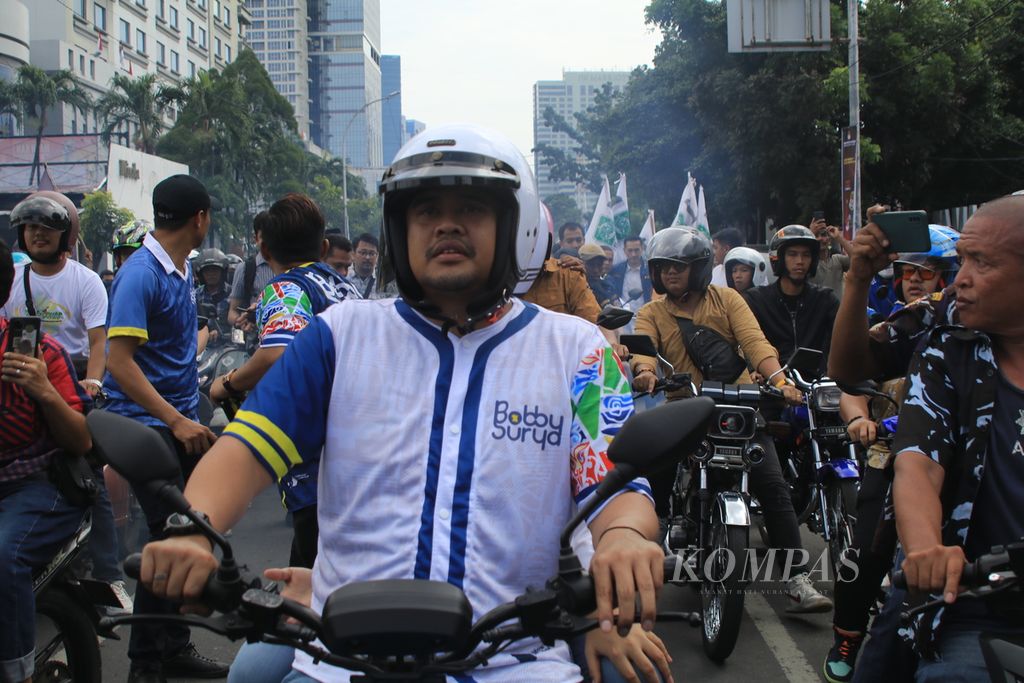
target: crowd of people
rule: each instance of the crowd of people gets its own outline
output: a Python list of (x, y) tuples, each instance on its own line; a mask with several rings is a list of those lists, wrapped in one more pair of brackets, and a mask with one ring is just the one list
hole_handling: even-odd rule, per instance
[[(203, 246), (212, 219), (210, 195), (193, 176), (171, 176), (153, 189), (154, 222), (134, 221), (114, 233), (113, 270), (98, 274), (69, 257), (78, 233), (77, 209), (64, 195), (39, 191), (17, 205), (10, 218), (27, 261), (17, 266), (6, 244), (0, 247), (0, 339), (3, 345), (0, 439), (0, 555), (8, 581), (0, 614), (0, 677), (7, 682), (32, 679), (34, 656), (31, 575), (76, 529), (84, 514), (46, 474), (62, 458), (88, 456), (92, 446), (83, 415), (96, 404), (155, 429), (177, 456), (186, 497), (218, 530), (231, 529), (260, 490), (276, 484), (294, 525), (289, 567), (267, 572), (318, 611), (334, 588), (364, 579), (435, 578), (461, 587), (479, 614), (550, 577), (557, 563), (558, 531), (612, 468), (607, 446), (633, 410), (632, 391), (651, 392), (659, 371), (657, 358), (628, 354), (613, 330), (596, 327), (601, 309), (611, 304), (636, 313), (628, 331), (649, 336), (663, 359), (701, 381), (770, 384), (793, 406), (805, 399), (786, 375), (785, 362), (798, 347), (822, 351), (821, 373), (848, 383), (877, 379), (902, 400), (899, 430), (891, 450), (874, 443), (885, 408), (845, 394), (840, 409), (851, 439), (869, 449), (857, 510), (858, 575), (836, 583), (830, 600), (800, 566), (785, 587), (792, 612), (834, 612), (835, 643), (822, 669), (828, 681), (893, 680), (895, 670), (920, 681), (989, 680), (977, 641), (980, 631), (1021, 634), (1018, 614), (955, 599), (964, 562), (1024, 535), (1014, 504), (1024, 483), (1024, 339), (1014, 278), (1024, 258), (1024, 196), (996, 199), (980, 208), (960, 232), (932, 225), (930, 252), (893, 255), (873, 217), (849, 241), (820, 214), (773, 232), (763, 253), (732, 227), (710, 236), (684, 225), (625, 239), (617, 250), (587, 241), (581, 224), (553, 225), (523, 155), (497, 133), (469, 126), (444, 126), (424, 132), (405, 146), (381, 180), (382, 231), (349, 240), (327, 226), (318, 205), (302, 193), (286, 195), (253, 219), (254, 256), (243, 259)], [(654, 631), (656, 594), (663, 583), (659, 517), (665, 517), (674, 474), (638, 478), (591, 517), (579, 553), (596, 582), (598, 629), (570, 644), (517, 643), (472, 675), (474, 680), (572, 681), (589, 672), (601, 680), (672, 680), (668, 650)], [(134, 602), (125, 591), (109, 498), (102, 486), (92, 505), (92, 575), (116, 586), (123, 608), (141, 614), (172, 613), (199, 593), (217, 562), (207, 539), (148, 490), (135, 489), (150, 532)], [(247, 644), (231, 666), (199, 654), (186, 627), (138, 623), (131, 626), (129, 682), (148, 683), (179, 675), (293, 683), (348, 680), (347, 674), (282, 646)], [(198, 351), (237, 328), (254, 335), (254, 352), (243, 365), (212, 381), (210, 400), (244, 402), (220, 438), (199, 420)], [(771, 436), (757, 437), (767, 455), (750, 476), (773, 549), (802, 549), (796, 514)], [(863, 647), (879, 585), (894, 566), (904, 568), (910, 590), (942, 594), (948, 607), (917, 630), (917, 653), (898, 645), (898, 612), (906, 593), (893, 588)], [(9, 320), (38, 317), (43, 331), (33, 352), (11, 346)], [(527, 434), (519, 409), (535, 418)]]

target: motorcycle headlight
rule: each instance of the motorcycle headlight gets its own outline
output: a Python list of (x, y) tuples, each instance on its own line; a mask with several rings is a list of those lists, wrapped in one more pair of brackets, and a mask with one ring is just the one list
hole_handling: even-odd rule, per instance
[(838, 386), (834, 385), (825, 385), (814, 388), (812, 395), (812, 400), (816, 409), (823, 411), (838, 411), (842, 392)]
[(719, 429), (721, 434), (725, 436), (731, 436), (740, 434), (745, 431), (746, 423), (746, 419), (742, 414), (730, 412), (724, 412), (719, 415)]
[(735, 439), (747, 439), (753, 436), (756, 431), (756, 411), (750, 408), (735, 406), (722, 407), (717, 411), (715, 421), (709, 431), (709, 435), (720, 438)]

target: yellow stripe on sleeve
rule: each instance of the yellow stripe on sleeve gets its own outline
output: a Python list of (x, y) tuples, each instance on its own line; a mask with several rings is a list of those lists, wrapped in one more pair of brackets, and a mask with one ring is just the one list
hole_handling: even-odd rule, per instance
[(246, 423), (262, 431), (271, 439), (281, 452), (285, 454), (294, 466), (301, 463), (302, 459), (290, 437), (263, 415), (247, 410), (240, 410), (236, 415), (235, 419)]
[(107, 338), (122, 337), (133, 337), (140, 338), (144, 344), (149, 339), (147, 330), (141, 328), (131, 327), (110, 327), (107, 333)]
[(224, 433), (234, 435), (256, 450), (258, 454), (273, 470), (278, 480), (284, 477), (288, 470), (284, 461), (277, 451), (263, 436), (247, 425), (234, 421), (225, 428)]

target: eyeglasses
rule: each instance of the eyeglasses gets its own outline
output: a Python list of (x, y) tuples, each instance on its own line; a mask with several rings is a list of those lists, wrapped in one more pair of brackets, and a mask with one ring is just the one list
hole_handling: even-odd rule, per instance
[(664, 263), (662, 267), (664, 271), (669, 272), (684, 272), (690, 268), (690, 263), (682, 263), (674, 261), (669, 261)]
[(938, 272), (927, 267), (911, 265), (902, 265), (902, 279), (910, 279), (916, 272), (922, 280), (929, 281), (938, 276)]
[(362, 250), (356, 250), (356, 255), (366, 258), (372, 258), (378, 255), (378, 251)]

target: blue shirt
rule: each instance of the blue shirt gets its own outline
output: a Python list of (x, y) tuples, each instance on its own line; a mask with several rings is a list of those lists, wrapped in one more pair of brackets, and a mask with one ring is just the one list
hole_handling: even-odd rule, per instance
[[(153, 235), (149, 233), (144, 240), (143, 245), (117, 272), (112, 288), (107, 323), (107, 338), (134, 337), (141, 341), (133, 357), (146, 378), (168, 403), (188, 419), (196, 420), (198, 403), (197, 340), (197, 313), (191, 266), (186, 262), (184, 273), (177, 270), (170, 257)], [(108, 371), (103, 382), (109, 398), (107, 409), (153, 426), (166, 426), (127, 396)]]

